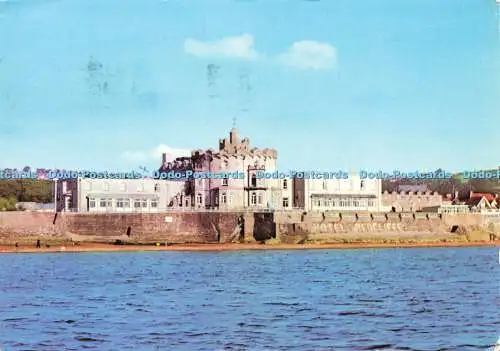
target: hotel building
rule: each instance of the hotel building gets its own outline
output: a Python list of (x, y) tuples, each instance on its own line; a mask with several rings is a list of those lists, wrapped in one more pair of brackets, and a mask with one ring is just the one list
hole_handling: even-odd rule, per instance
[(171, 209), (202, 210), (206, 209), (223, 210), (263, 209), (272, 210), (300, 209), (307, 211), (364, 211), (375, 212), (384, 211), (381, 201), (382, 186), (381, 180), (371, 179), (361, 179), (356, 175), (351, 175), (346, 179), (286, 179), (264, 178), (258, 176), (259, 172), (277, 172), (277, 153), (276, 149), (250, 147), (249, 138), (240, 139), (237, 131), (233, 128), (227, 137), (219, 140), (219, 149), (193, 150), (191, 156), (178, 158), (168, 163), (164, 154), (159, 172), (185, 172), (190, 171), (202, 173), (239, 173), (239, 177), (214, 178), (168, 179), (98, 179), (82, 178), (56, 182), (57, 211), (100, 212), (140, 212), (163, 211)]

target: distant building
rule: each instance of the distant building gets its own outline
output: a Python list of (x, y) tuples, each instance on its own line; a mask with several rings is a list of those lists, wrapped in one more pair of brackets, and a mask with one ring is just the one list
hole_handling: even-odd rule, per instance
[(17, 202), (16, 204), (16, 208), (17, 210), (36, 211), (53, 211), (54, 209), (54, 203), (47, 203), (27, 202)]
[(497, 209), (497, 201), (496, 196), (488, 193), (475, 193), (471, 191), (469, 197), (464, 204), (468, 206), (471, 211), (477, 211)]
[(394, 192), (390, 193), (386, 190), (382, 195), (382, 200), (383, 206), (390, 208), (391, 211), (396, 212), (412, 212), (421, 211), (425, 208), (442, 206), (443, 201), (443, 197), (436, 192), (430, 192), (426, 186), (404, 186), (402, 185), (398, 187), (399, 192)]

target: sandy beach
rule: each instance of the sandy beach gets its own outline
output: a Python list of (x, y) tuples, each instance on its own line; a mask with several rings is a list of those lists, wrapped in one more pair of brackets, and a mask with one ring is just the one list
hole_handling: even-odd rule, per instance
[(451, 242), (407, 243), (349, 243), (327, 244), (256, 244), (175, 244), (167, 246), (145, 245), (120, 245), (96, 243), (81, 243), (78, 245), (54, 246), (38, 248), (31, 246), (0, 246), (0, 253), (42, 253), (65, 252), (118, 252), (141, 251), (224, 251), (247, 250), (293, 250), (316, 249), (335, 249), (400, 248), (446, 247), (477, 247), (486, 246), (493, 247), (500, 246), (500, 241), (486, 241), (482, 242)]

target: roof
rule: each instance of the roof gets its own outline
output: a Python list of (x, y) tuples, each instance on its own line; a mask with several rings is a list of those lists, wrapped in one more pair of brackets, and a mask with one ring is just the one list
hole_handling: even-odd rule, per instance
[(477, 198), (482, 199), (480, 198), (485, 197), (488, 202), (490, 202), (494, 200), (495, 198), (496, 197), (489, 193), (471, 193), (470, 198), (470, 199)]

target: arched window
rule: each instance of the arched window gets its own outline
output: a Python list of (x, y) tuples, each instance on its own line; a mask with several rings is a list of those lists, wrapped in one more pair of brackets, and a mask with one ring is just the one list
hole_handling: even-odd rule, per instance
[(256, 193), (252, 193), (251, 196), (251, 204), (254, 205), (257, 203), (257, 198)]

